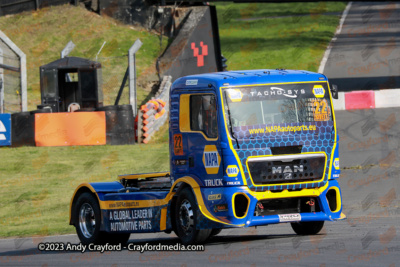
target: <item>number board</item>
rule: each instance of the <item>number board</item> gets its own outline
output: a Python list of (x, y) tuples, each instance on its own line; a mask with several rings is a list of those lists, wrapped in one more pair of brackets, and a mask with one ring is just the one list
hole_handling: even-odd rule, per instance
[(182, 134), (175, 134), (173, 139), (174, 141), (174, 154), (177, 155), (184, 155), (183, 151), (182, 140)]

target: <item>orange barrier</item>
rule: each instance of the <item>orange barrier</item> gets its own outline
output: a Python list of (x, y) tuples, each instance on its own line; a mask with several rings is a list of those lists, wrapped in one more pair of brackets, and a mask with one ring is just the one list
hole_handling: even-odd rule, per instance
[(104, 110), (99, 112), (83, 112), (61, 113), (41, 113), (35, 114), (35, 138), (36, 146), (62, 146), (85, 145), (106, 145), (106, 122)]

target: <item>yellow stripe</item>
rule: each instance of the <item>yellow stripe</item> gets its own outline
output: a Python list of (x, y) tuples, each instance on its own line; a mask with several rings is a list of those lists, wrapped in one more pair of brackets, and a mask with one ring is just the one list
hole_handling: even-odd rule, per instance
[[(239, 219), (242, 219), (246, 217), (248, 213), (249, 209), (250, 202), (250, 198), (247, 195), (247, 194), (240, 192), (236, 192), (238, 193), (234, 193), (232, 197), (232, 207), (234, 208), (232, 208), (234, 216)], [(235, 210), (234, 199), (237, 194), (239, 194), (243, 195), (247, 198), (248, 202), (248, 203), (245, 215), (241, 217), (238, 217), (236, 214)]]
[(69, 216), (70, 220), (69, 220), (71, 223), (72, 215), (72, 204), (76, 194), (79, 189), (83, 187), (87, 187), (91, 192), (95, 194), (97, 198), (99, 203), (100, 203), (100, 199), (99, 199), (97, 194), (93, 187), (88, 183), (82, 183), (76, 188), (70, 201), (70, 209)]
[(162, 206), (168, 204), (169, 201), (175, 193), (173, 192), (167, 195), (165, 199), (161, 199), (141, 200), (115, 200), (101, 201), (100, 204), (100, 208), (103, 209), (123, 209), (142, 208), (157, 207)]
[(230, 134), (227, 133), (231, 132), (228, 130), (227, 122), (225, 114), (224, 105), (224, 100), (222, 92), (222, 88), (227, 88), (225, 87), (220, 87), (221, 102), (221, 106), (223, 110), (222, 114), (223, 112), (224, 123), (227, 135), (229, 146), (235, 157), (237, 161), (236, 163), (239, 167), (242, 179), (244, 185), (247, 185), (247, 183), (246, 179), (244, 175), (244, 172), (241, 161), (240, 160), (235, 149), (233, 148), (232, 141), (230, 137)]
[(132, 179), (147, 178), (164, 177), (168, 175), (169, 177), (170, 173), (171, 172), (162, 172), (160, 173), (150, 173), (138, 174), (134, 174), (118, 175), (119, 179)]
[(332, 189), (336, 191), (336, 196), (337, 194), (336, 201), (336, 206), (337, 204), (336, 210), (332, 211), (334, 213), (338, 212), (341, 208), (341, 197), (340, 192), (338, 187), (334, 186), (333, 186), (328, 190)]
[(233, 224), (227, 223), (216, 218), (208, 211), (206, 206), (205, 205), (201, 194), (200, 187), (194, 179), (190, 177), (186, 176), (186, 177), (179, 178), (179, 179), (175, 181), (174, 185), (172, 186), (171, 190), (174, 188), (177, 183), (184, 182), (190, 185), (195, 193), (196, 197), (199, 207), (200, 210), (204, 216), (213, 221), (227, 225), (238, 226), (244, 226), (244, 224), (237, 225)]
[[(226, 88), (241, 87), (261, 86), (265, 85), (286, 84), (309, 83), (326, 83), (327, 85), (330, 97), (332, 111), (334, 123), (335, 135), (335, 140), (334, 145), (332, 150), (330, 163), (332, 162), (333, 156), (336, 145), (336, 122), (332, 99), (328, 81), (311, 81), (307, 82), (294, 82), (280, 83), (260, 84), (250, 85), (230, 86), (220, 87), (221, 103), (224, 108), (224, 100), (222, 92), (222, 89)], [(233, 147), (231, 137), (230, 139), (229, 131), (227, 125), (226, 119), (225, 112), (223, 112), (223, 116), (230, 149), (233, 153), (236, 159), (241, 172), (242, 179), (244, 185), (248, 185), (246, 180), (241, 162), (236, 151)], [(266, 192), (254, 192), (247, 188), (246, 189), (247, 192), (256, 197), (258, 195), (262, 195)], [(286, 193), (280, 192), (283, 193), (281, 197), (285, 197), (290, 197), (291, 192), (284, 190)], [(328, 178), (331, 176), (331, 168), (329, 168)], [(302, 189), (307, 190), (307, 194), (309, 193), (308, 190), (314, 190), (312, 189)], [(326, 188), (328, 183), (322, 188)], [(299, 194), (299, 191), (294, 192)], [(287, 196), (287, 193), (290, 194)]]
[(249, 85), (249, 84), (245, 85), (229, 86), (225, 86), (220, 88), (227, 88), (244, 87), (248, 87), (259, 86), (268, 85), (285, 84), (292, 84), (309, 83), (327, 83), (327, 81), (309, 81), (305, 82), (291, 82), (275, 83), (258, 84), (253, 84)]
[(303, 189), (299, 191), (290, 191), (286, 189), (282, 190), (284, 191), (274, 193), (270, 191), (260, 192), (256, 192), (252, 191), (247, 188), (244, 189), (251, 195), (258, 200), (269, 199), (287, 198), (305, 196), (312, 196), (316, 197), (320, 195), (323, 191), (325, 191), (328, 186), (328, 181), (324, 186), (319, 188)]
[(160, 230), (162, 231), (166, 229), (167, 213), (167, 207), (163, 208), (161, 211), (160, 226)]

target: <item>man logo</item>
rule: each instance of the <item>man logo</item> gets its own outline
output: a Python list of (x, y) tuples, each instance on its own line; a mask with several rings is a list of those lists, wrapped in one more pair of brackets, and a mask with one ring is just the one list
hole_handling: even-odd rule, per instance
[(292, 173), (284, 173), (284, 179), (292, 179)]
[(207, 174), (217, 174), (219, 170), (220, 162), (221, 161), (220, 156), (215, 145), (206, 145), (203, 154), (203, 163), (205, 167)]
[[(298, 165), (294, 165), (292, 170), (290, 166), (285, 166), (283, 173), (290, 173), (295, 172), (293, 173), (299, 172), (303, 172), (304, 170), (304, 166), (302, 165), (296, 166)], [(272, 167), (272, 173), (275, 174), (281, 174), (282, 172), (282, 167), (280, 166), (278, 167)]]
[(325, 94), (325, 90), (322, 85), (314, 85), (313, 90), (312, 90), (314, 95), (315, 95), (316, 98), (323, 98)]

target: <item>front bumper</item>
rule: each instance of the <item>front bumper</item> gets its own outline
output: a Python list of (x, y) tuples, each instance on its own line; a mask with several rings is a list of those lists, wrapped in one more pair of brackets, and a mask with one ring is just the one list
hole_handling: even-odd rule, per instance
[[(212, 220), (216, 222), (221, 220), (224, 222), (220, 227), (244, 227), (257, 226), (287, 222), (333, 221), (347, 218), (342, 212), (342, 201), (340, 188), (337, 180), (329, 180), (325, 186), (320, 188), (306, 189), (298, 191), (292, 191), (284, 190), (278, 193), (268, 192), (254, 192), (243, 186), (236, 187), (206, 188), (201, 189), (205, 207), (212, 216)], [(296, 219), (292, 221), (290, 220), (282, 220), (279, 215), (286, 214), (284, 210), (281, 211), (277, 210), (277, 214), (267, 215), (260, 215), (256, 216), (255, 212), (258, 201), (291, 198), (307, 198), (308, 196), (318, 202), (318, 210), (311, 212), (296, 212)], [(226, 205), (227, 210), (219, 210), (214, 207), (220, 205)], [(241, 199), (236, 199), (237, 195), (241, 195)], [(242, 208), (242, 212), (237, 210)]]

